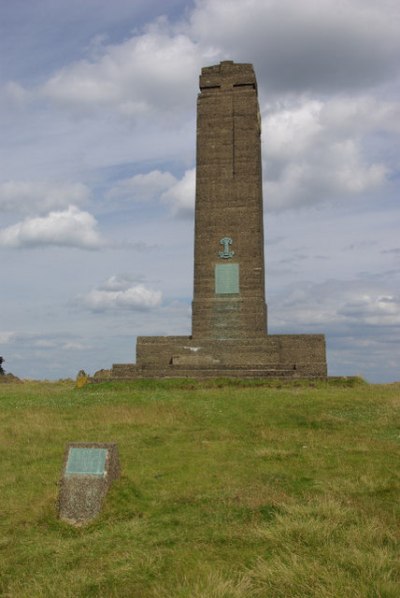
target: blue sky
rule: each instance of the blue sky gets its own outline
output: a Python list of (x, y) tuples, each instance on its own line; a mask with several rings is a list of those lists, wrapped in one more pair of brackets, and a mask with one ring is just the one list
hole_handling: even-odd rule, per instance
[(400, 380), (400, 306), (399, 173), (400, 107), (399, 103), (400, 5), (393, 0), (202, 0), (195, 1), (89, 0), (3, 0), (0, 4), (0, 167), (0, 252), (2, 279), (0, 331), (0, 354), (6, 358), (5, 369), (21, 377), (57, 379), (75, 376), (81, 368), (91, 373), (117, 362), (134, 362), (136, 335), (190, 334), (193, 266), (193, 227), (196, 99), (200, 68), (227, 59), (255, 64), (262, 118), (266, 277), (270, 333), (326, 333), (330, 375), (362, 375), (374, 383)]

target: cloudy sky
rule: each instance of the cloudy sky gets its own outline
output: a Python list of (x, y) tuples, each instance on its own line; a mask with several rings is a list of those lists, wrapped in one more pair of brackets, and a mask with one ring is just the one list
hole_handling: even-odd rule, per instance
[(227, 59), (254, 64), (258, 80), (263, 137), (266, 278), (270, 333), (326, 333), (330, 375), (361, 375), (373, 382), (400, 380), (400, 208), (399, 204), (400, 138), (400, 3), (396, 0), (87, 0), (0, 0), (0, 243), (1, 279), (0, 354), (6, 358), (5, 369), (19, 376), (50, 379), (74, 377), (80, 368), (92, 373), (113, 363), (134, 361), (136, 335), (190, 334), (191, 320), (196, 101), (200, 68)]

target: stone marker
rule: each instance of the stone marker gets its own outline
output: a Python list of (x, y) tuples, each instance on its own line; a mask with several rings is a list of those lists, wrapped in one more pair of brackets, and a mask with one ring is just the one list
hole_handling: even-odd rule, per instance
[(120, 474), (119, 458), (117, 445), (113, 443), (70, 443), (67, 447), (65, 453), (58, 502), (59, 519), (74, 525), (82, 525), (96, 517), (100, 512), (103, 500), (111, 484)]
[(252, 65), (224, 61), (217, 65), (203, 68), (200, 77), (200, 91), (197, 104), (197, 149), (194, 262), (194, 290), (192, 308), (192, 336), (137, 337), (136, 364), (115, 364), (107, 377), (119, 379), (158, 377), (280, 377), (291, 378), (328, 376), (324, 334), (267, 335), (267, 311), (265, 298), (263, 210), (261, 158), (261, 135), (256, 76)]

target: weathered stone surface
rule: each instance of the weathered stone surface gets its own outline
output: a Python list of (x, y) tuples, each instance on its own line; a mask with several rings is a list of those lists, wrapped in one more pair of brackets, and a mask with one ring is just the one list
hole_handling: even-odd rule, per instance
[(92, 378), (90, 379), (93, 381), (104, 381), (112, 379), (112, 370), (110, 369), (102, 369), (97, 371), (96, 371)]
[(100, 512), (104, 498), (111, 484), (120, 474), (119, 458), (117, 445), (113, 443), (70, 443), (65, 450), (58, 502), (58, 511), (60, 519), (74, 525), (84, 525), (96, 517)]
[(191, 337), (137, 337), (137, 359), (139, 363), (135, 365), (115, 364), (113, 368), (113, 377), (121, 379), (164, 376), (173, 377), (201, 377), (202, 375), (255, 377), (281, 375), (283, 371), (292, 377), (323, 377), (327, 375), (326, 367), (325, 340), (323, 335), (265, 335), (264, 338), (247, 339), (195, 339)]
[(228, 376), (251, 377), (326, 377), (327, 371), (324, 335), (267, 335), (267, 311), (265, 299), (263, 214), (260, 125), (256, 78), (252, 65), (224, 61), (218, 65), (202, 68), (197, 108), (197, 147), (194, 276), (194, 291), (192, 307), (192, 337), (138, 337), (136, 364), (115, 364), (111, 372), (111, 378), (122, 379), (152, 377), (209, 377)]
[[(264, 252), (260, 125), (256, 79), (252, 65), (226, 61), (217, 66), (203, 68), (200, 78), (200, 92), (197, 105), (197, 145), (195, 237), (194, 292), (192, 308), (192, 338), (236, 339), (264, 337), (266, 333), (266, 318), (264, 268)], [(223, 293), (223, 285), (218, 285), (217, 270), (221, 267), (238, 268), (238, 289), (230, 294)], [(235, 255), (225, 259), (220, 257), (220, 241), (228, 237), (232, 242), (229, 248)]]

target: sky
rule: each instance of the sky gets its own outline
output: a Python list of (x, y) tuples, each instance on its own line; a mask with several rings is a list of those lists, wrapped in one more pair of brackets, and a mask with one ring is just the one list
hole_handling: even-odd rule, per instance
[(400, 145), (400, 2), (394, 0), (115, 0), (0, 0), (0, 262), (1, 266), (0, 353), (5, 359), (4, 369), (22, 378), (53, 379), (74, 377), (81, 368), (90, 374), (116, 363), (134, 362), (137, 335), (190, 335), (193, 276), (193, 221), (195, 186), (196, 101), (200, 69), (227, 60), (253, 63), (257, 75), (262, 126), (266, 290), (270, 334), (325, 333), (329, 375), (360, 375), (372, 382), (400, 381), (400, 210), (399, 201)]

